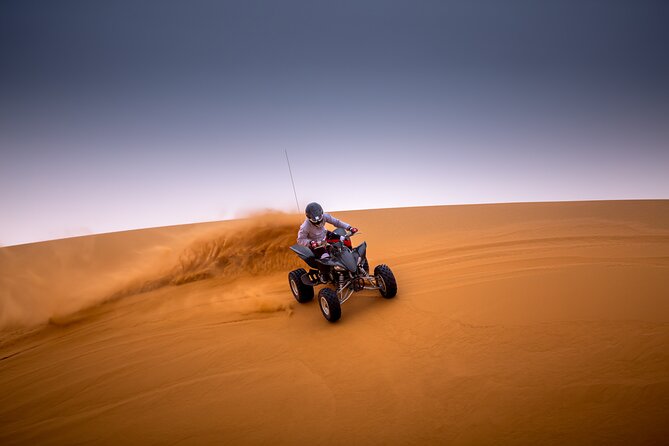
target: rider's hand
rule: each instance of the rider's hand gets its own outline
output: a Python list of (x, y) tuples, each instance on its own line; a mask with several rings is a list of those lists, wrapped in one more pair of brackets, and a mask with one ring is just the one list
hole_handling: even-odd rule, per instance
[(316, 249), (318, 246), (318, 242), (313, 240), (311, 241), (310, 242), (310, 246), (312, 249)]
[(358, 232), (358, 228), (353, 227), (349, 227), (349, 231), (353, 234), (357, 233)]

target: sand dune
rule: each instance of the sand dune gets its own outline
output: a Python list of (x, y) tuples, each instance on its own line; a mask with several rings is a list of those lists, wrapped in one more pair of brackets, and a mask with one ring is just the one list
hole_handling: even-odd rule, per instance
[(669, 436), (669, 207), (669, 200), (452, 206), (343, 212), (336, 215), (359, 227), (372, 265), (385, 262), (393, 268), (400, 288), (396, 299), (384, 300), (374, 292), (358, 293), (342, 306), (342, 320), (331, 325), (321, 316), (317, 303), (297, 304), (287, 288), (287, 272), (301, 263), (287, 248), (293, 242), (301, 217), (292, 215), (266, 215), (238, 221), (151, 229), (0, 248), (0, 444), (305, 444), (663, 444)]

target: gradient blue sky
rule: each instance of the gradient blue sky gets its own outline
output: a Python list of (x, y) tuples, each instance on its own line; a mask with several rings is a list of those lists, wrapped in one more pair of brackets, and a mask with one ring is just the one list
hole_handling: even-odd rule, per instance
[(283, 150), (289, 150), (301, 207), (315, 199), (331, 210), (462, 203), (598, 199), (669, 198), (669, 26), (669, 7), (666, 1), (350, 1), (162, 1), (0, 1), (0, 244), (7, 245), (91, 233), (231, 218), (262, 208), (296, 210)]

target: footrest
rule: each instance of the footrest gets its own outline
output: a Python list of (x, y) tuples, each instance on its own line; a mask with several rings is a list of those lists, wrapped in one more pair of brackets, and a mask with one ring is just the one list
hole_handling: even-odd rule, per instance
[(314, 286), (318, 284), (319, 282), (319, 274), (318, 270), (313, 269), (301, 276), (301, 280), (305, 285), (310, 286)]

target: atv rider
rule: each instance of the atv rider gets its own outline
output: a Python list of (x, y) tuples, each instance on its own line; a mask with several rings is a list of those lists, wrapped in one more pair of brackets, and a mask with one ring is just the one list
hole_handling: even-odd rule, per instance
[(348, 230), (352, 233), (356, 233), (358, 229), (323, 212), (323, 209), (320, 204), (313, 202), (308, 204), (305, 210), (306, 218), (298, 232), (297, 243), (304, 246), (308, 247), (313, 251), (316, 258), (323, 258), (328, 257), (325, 247), (321, 246), (326, 239), (328, 232), (325, 227), (326, 222), (340, 228)]

